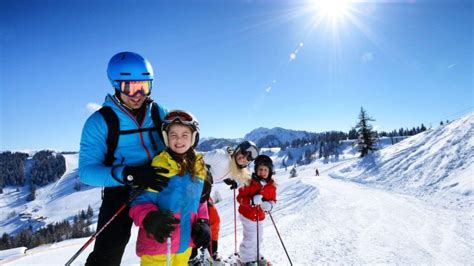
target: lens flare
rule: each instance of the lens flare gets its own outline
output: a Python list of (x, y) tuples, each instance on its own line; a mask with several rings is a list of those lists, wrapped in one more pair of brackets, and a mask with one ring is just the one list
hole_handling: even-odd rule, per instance
[(317, 12), (323, 16), (328, 18), (332, 20), (338, 20), (346, 16), (348, 12), (349, 6), (349, 2), (346, 0), (316, 0), (314, 3), (314, 7)]

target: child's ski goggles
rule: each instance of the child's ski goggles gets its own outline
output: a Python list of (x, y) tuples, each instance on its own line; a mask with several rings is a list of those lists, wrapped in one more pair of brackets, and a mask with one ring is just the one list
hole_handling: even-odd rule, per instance
[(145, 96), (146, 96), (150, 95), (151, 91), (151, 81), (147, 80), (141, 80), (137, 81), (120, 81), (120, 92), (130, 97), (134, 97), (135, 96), (139, 93)]
[(172, 124), (170, 123), (178, 122), (182, 124), (187, 125), (194, 127), (198, 127), (198, 123), (192, 114), (185, 111), (177, 110), (173, 110), (175, 111), (170, 111), (165, 117), (163, 121), (165, 125), (166, 124)]

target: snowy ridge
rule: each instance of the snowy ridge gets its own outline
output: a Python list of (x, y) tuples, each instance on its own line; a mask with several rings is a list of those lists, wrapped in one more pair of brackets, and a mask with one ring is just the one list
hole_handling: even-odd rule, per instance
[(292, 130), (277, 127), (270, 129), (261, 127), (251, 131), (251, 132), (245, 135), (244, 139), (250, 140), (257, 143), (257, 145), (259, 141), (264, 141), (269, 143), (262, 143), (264, 147), (271, 143), (276, 146), (283, 144), (287, 142), (290, 142), (296, 139), (308, 138), (309, 139), (313, 133), (310, 133), (306, 131), (302, 131)]
[(424, 132), (404, 140), (392, 146), (389, 146), (362, 160), (354, 162), (330, 173), (331, 177), (349, 179), (363, 183), (368, 183), (398, 192), (415, 195), (422, 198), (433, 198), (444, 201), (448, 204), (462, 207), (463, 205), (473, 206), (473, 194), (474, 186), (473, 182), (474, 164), (474, 112), (467, 115), (444, 126)]

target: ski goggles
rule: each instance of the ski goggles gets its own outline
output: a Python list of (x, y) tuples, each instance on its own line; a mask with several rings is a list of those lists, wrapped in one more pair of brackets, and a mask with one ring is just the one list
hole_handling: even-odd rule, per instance
[(147, 96), (150, 95), (151, 91), (151, 81), (149, 80), (139, 80), (137, 81), (119, 81), (121, 94), (122, 93), (130, 97), (134, 97), (135, 96), (139, 93), (143, 95), (143, 96)]
[(245, 156), (247, 161), (250, 162), (255, 160), (258, 155), (258, 151), (252, 146), (248, 146), (250, 147), (240, 147), (236, 152), (240, 153)]
[(175, 111), (170, 111), (165, 117), (163, 121), (165, 124), (169, 124), (177, 122), (178, 122), (182, 124), (197, 127), (198, 123), (193, 116), (193, 115), (187, 112), (179, 110), (173, 110)]
[(244, 150), (239, 151), (245, 156), (246, 156), (247, 161), (249, 161), (250, 162), (255, 160), (255, 159), (258, 155), (258, 151), (253, 148), (248, 148), (250, 149)]

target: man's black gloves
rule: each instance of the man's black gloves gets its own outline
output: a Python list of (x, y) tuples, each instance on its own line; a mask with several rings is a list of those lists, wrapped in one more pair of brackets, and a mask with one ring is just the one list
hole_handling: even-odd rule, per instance
[(193, 225), (192, 229), (192, 233), (191, 235), (193, 240), (196, 247), (197, 248), (203, 247), (206, 248), (208, 247), (211, 240), (211, 233), (210, 228), (209, 221), (205, 219), (198, 219), (196, 223)]
[(222, 181), (227, 185), (229, 185), (231, 190), (233, 190), (237, 188), (238, 186), (237, 182), (234, 180), (230, 178), (227, 178)]
[(150, 235), (157, 241), (161, 243), (165, 242), (167, 237), (170, 237), (171, 233), (174, 229), (176, 224), (177, 224), (181, 221), (179, 219), (174, 217), (171, 211), (164, 211), (158, 210), (156, 211), (152, 211), (147, 214), (143, 220), (142, 224), (146, 232)]
[(126, 185), (143, 187), (146, 188), (150, 188), (157, 191), (162, 191), (164, 187), (168, 186), (169, 178), (168, 178), (159, 174), (164, 174), (169, 173), (169, 170), (164, 168), (158, 167), (153, 167), (149, 163), (139, 166), (128, 166), (124, 167), (123, 172), (123, 180)]

